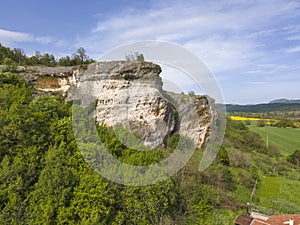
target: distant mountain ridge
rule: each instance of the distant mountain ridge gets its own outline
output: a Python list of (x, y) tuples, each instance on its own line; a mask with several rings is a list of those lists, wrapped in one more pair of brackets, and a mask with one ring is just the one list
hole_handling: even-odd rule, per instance
[(282, 104), (292, 104), (297, 103), (295, 104), (300, 104), (300, 100), (292, 100), (283, 98), (281, 99), (276, 99), (269, 102), (271, 104), (279, 103)]
[[(273, 100), (268, 103), (254, 104), (248, 105), (230, 104), (226, 104), (226, 111), (229, 112), (249, 112), (253, 113), (262, 112), (286, 111), (289, 111), (300, 110), (300, 100), (292, 100), (281, 98), (283, 99), (279, 99)], [(221, 109), (222, 104), (216, 104), (216, 109)]]

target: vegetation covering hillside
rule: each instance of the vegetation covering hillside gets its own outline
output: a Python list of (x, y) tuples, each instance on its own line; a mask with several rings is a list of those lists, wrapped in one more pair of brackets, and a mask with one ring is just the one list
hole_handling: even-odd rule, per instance
[[(245, 203), (249, 200), (252, 189), (256, 179), (264, 174), (284, 176), (290, 180), (299, 180), (299, 173), (295, 172), (296, 167), (292, 166), (285, 160), (279, 158), (280, 154), (278, 150), (266, 148), (265, 142), (256, 134), (250, 131), (243, 123), (229, 120), (224, 145), (220, 151), (218, 157), (210, 167), (202, 173), (198, 173), (198, 165), (202, 150), (198, 150), (188, 165), (175, 176), (161, 183), (144, 187), (135, 187), (119, 185), (104, 179), (87, 165), (76, 146), (71, 125), (70, 104), (65, 102), (60, 96), (44, 96), (32, 97), (33, 90), (16, 75), (12, 73), (0, 76), (0, 123), (1, 127), (0, 166), (1, 175), (0, 182), (0, 221), (4, 224), (157, 224), (231, 224), (236, 214), (244, 212)], [(170, 152), (178, 139), (176, 135), (170, 138), (166, 147), (144, 152), (129, 150), (116, 139), (113, 129), (101, 126), (99, 130), (99, 135), (109, 148), (114, 156), (129, 163), (143, 165), (159, 161)], [(292, 198), (287, 198), (286, 204), (297, 204)], [(274, 165), (278, 165), (274, 174)]]
[[(291, 197), (299, 185), (300, 177), (297, 152), (286, 157), (282, 155), (279, 149), (272, 145), (268, 147), (259, 134), (253, 132), (243, 122), (228, 120), (224, 143), (212, 165), (200, 174), (198, 168), (202, 153), (198, 148), (189, 163), (176, 175), (163, 182), (143, 187), (126, 186), (117, 184), (103, 178), (87, 164), (77, 146), (72, 129), (71, 102), (66, 102), (61, 96), (55, 95), (51, 96), (33, 95), (34, 90), (14, 72), (0, 72), (0, 197), (0, 224), (139, 224), (232, 224), (236, 214), (245, 213), (246, 203), (249, 201), (254, 184), (258, 181), (258, 189), (253, 203), (264, 210), (271, 210), (282, 213), (291, 213), (290, 207), (300, 205), (298, 195)], [(156, 163), (172, 152), (180, 137), (176, 133), (166, 141), (166, 146), (158, 148), (153, 151), (136, 151), (128, 148), (119, 141), (113, 129), (105, 126), (97, 126), (99, 137), (112, 154), (121, 161), (135, 165), (146, 165)], [(270, 194), (266, 195), (268, 188), (274, 189)], [(299, 213), (298, 208), (294, 207), (292, 212)], [(87, 150), (94, 148), (87, 143)], [(91, 150), (91, 158), (96, 157)], [(82, 130), (83, 135), (88, 135), (84, 130)], [(275, 190), (275, 184), (280, 191)]]

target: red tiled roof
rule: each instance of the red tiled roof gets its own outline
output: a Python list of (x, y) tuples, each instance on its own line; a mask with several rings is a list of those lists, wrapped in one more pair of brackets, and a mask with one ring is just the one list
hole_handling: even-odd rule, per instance
[(300, 225), (300, 214), (295, 214), (293, 215), (276, 215), (270, 216), (268, 220), (267, 221), (272, 225), (278, 225), (289, 224), (284, 222), (288, 222), (292, 217), (294, 220), (294, 225)]
[(271, 224), (261, 219), (254, 219), (250, 225), (271, 225)]
[(290, 218), (294, 220), (293, 224), (296, 225), (300, 225), (300, 214), (295, 214), (293, 215), (275, 215), (271, 216), (266, 220), (255, 218), (250, 217), (252, 216), (241, 215), (237, 216), (235, 220), (235, 224), (240, 225), (289, 225)]

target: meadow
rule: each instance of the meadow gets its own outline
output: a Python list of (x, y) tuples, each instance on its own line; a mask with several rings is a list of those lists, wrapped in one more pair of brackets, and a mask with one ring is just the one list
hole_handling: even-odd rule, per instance
[[(291, 154), (295, 151), (299, 149), (300, 149), (300, 128), (290, 128), (276, 127), (268, 126), (270, 119), (264, 119), (253, 117), (231, 116), (230, 118), (233, 120), (246, 122), (244, 121), (250, 121), (251, 125), (248, 125), (249, 129), (254, 132), (260, 135), (265, 142), (273, 145), (277, 147), (283, 156), (287, 156)], [(264, 120), (267, 125), (265, 126), (257, 126), (258, 121)]]
[(255, 125), (249, 125), (250, 130), (259, 134), (266, 143), (268, 138), (269, 144), (275, 145), (279, 150), (282, 155), (286, 156), (291, 154), (295, 151), (299, 149), (300, 149), (300, 128), (280, 128), (268, 126), (260, 127), (254, 124)]
[(258, 209), (265, 213), (270, 214), (283, 213), (287, 213), (292, 214), (300, 212), (300, 181), (287, 179), (282, 177), (261, 176), (261, 181), (255, 195), (254, 202), (255, 205), (259, 205)]

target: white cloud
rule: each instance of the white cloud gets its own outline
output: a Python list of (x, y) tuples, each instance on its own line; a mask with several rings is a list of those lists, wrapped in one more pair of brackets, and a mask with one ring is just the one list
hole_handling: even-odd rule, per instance
[[(184, 46), (199, 56), (213, 71), (217, 73), (253, 65), (263, 58), (270, 58), (274, 57), (271, 52), (264, 50), (264, 45), (269, 44), (258, 41), (259, 38), (274, 35), (274, 33), (281, 32), (283, 28), (274, 26), (274, 21), (289, 17), (293, 17), (299, 6), (298, 2), (281, 0), (267, 1), (238, 1), (233, 0), (217, 2), (212, 1), (206, 2), (181, 2), (172, 1), (171, 4), (160, 2), (147, 9), (127, 9), (117, 14), (100, 21), (87, 37), (80, 37), (77, 41), (77, 46), (87, 46), (87, 49), (91, 51), (92, 57), (98, 58), (100, 54), (118, 45), (144, 40), (153, 40), (170, 41)], [(291, 26), (284, 28), (291, 30), (296, 28)]]
[(262, 70), (252, 70), (243, 72), (245, 74), (261, 74), (266, 72)]
[(10, 45), (11, 43), (22, 42), (33, 42), (41, 44), (49, 44), (51, 43), (58, 44), (61, 42), (51, 37), (45, 36), (36, 36), (32, 34), (28, 33), (19, 32), (0, 29), (0, 43), (4, 44), (5, 45)]
[[(254, 82), (262, 75), (274, 80), (279, 77), (298, 70), (300, 47), (297, 42), (300, 38), (300, 27), (299, 23), (300, 11), (300, 2), (293, 0), (274, 0), (270, 1), (260, 0), (249, 0), (203, 1), (193, 0), (189, 1), (177, 0), (153, 0), (144, 8), (125, 8), (121, 11), (110, 14), (101, 15), (96, 26), (87, 34), (82, 34), (67, 42), (60, 41), (51, 37), (38, 37), (32, 34), (0, 30), (0, 42), (29, 42), (41, 44), (52, 44), (56, 47), (62, 46), (74, 49), (83, 46), (92, 58), (97, 59), (105, 52), (120, 45), (139, 41), (154, 40), (172, 42), (187, 48), (198, 56), (216, 74), (217, 78), (231, 85), (242, 77), (245, 85), (247, 81)], [(237, 93), (233, 93), (231, 98), (235, 98)], [(295, 47), (290, 45), (295, 43)], [(187, 82), (182, 79), (183, 83)]]
[(287, 38), (287, 40), (298, 41), (300, 40), (300, 34), (296, 35), (294, 35)]
[(271, 83), (270, 82), (260, 81), (249, 81), (251, 82), (246, 82), (247, 84), (254, 85), (261, 85), (259, 86), (263, 85), (267, 85)]
[(300, 52), (300, 46), (295, 46), (297, 47), (294, 47), (286, 49), (286, 52), (289, 53), (295, 53)]
[(32, 41), (34, 38), (34, 36), (30, 34), (26, 33), (16, 32), (0, 29), (0, 41), (4, 43), (17, 42), (25, 42)]

